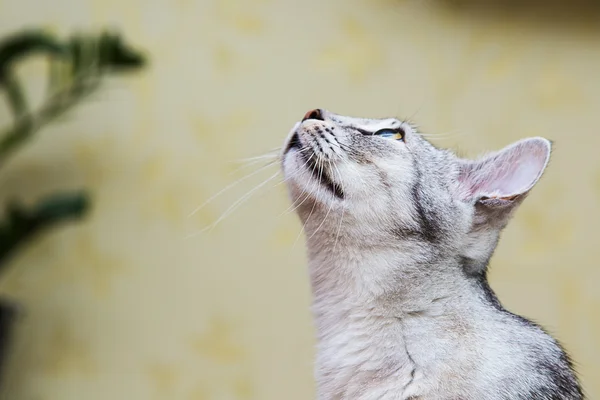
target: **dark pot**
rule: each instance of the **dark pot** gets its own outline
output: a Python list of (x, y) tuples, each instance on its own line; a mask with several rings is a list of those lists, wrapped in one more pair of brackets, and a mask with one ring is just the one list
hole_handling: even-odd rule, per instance
[(0, 389), (3, 385), (4, 367), (11, 348), (12, 340), (12, 335), (18, 313), (18, 307), (13, 303), (4, 299), (0, 299)]

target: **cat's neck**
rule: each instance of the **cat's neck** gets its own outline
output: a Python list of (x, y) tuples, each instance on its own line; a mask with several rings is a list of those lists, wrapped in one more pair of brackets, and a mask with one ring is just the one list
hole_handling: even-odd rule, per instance
[(318, 337), (317, 380), (322, 398), (337, 398), (336, 393), (343, 388), (345, 394), (343, 398), (361, 398), (357, 392), (352, 396), (353, 390), (364, 390), (372, 384), (382, 391), (389, 384), (396, 392), (401, 380), (408, 398), (412, 390), (418, 390), (421, 370), (417, 369), (415, 360), (444, 359), (440, 354), (447, 351), (441, 344), (452, 338), (453, 332), (483, 311), (473, 287), (465, 276), (456, 271), (461, 265), (451, 260), (428, 260), (426, 264), (399, 264), (406, 259), (399, 249), (380, 249), (367, 252), (345, 247), (338, 252), (313, 250), (309, 252), (309, 264), (313, 296), (313, 311)]
[(457, 258), (434, 255), (415, 255), (419, 248), (416, 244), (411, 249), (410, 244), (396, 247), (354, 246), (341, 246), (336, 249), (309, 244), (309, 271), (315, 305), (326, 304), (332, 313), (337, 309), (359, 309), (363, 307), (377, 308), (395, 317), (400, 317), (407, 312), (413, 312), (443, 298), (463, 296), (473, 289), (469, 279), (463, 272), (464, 267)]

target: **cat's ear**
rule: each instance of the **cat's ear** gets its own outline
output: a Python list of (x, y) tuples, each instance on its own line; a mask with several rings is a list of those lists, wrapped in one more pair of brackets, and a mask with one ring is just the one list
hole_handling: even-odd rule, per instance
[(458, 182), (459, 182), (460, 197), (465, 201), (472, 201), (478, 206), (497, 210), (514, 208), (529, 192), (541, 177), (549, 161), (551, 150), (551, 142), (546, 139), (537, 137), (519, 141), (497, 152), (486, 156), (479, 160), (473, 161), (465, 161), (461, 163)]

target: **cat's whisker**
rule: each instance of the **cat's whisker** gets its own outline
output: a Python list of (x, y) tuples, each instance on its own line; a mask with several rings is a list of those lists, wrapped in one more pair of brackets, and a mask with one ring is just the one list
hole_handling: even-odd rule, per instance
[[(296, 238), (292, 247), (293, 248), (295, 247), (298, 241), (302, 234), (305, 230), (306, 226), (310, 219), (314, 211), (317, 204), (317, 200), (313, 202), (313, 207), (312, 207), (308, 217), (304, 223), (297, 237)], [(323, 172), (321, 164), (319, 162), (318, 166), (319, 172), (318, 170), (319, 176), (319, 177), (317, 185), (317, 190), (316, 197), (318, 197), (319, 196), (322, 185), (322, 172)], [(313, 169), (314, 171), (314, 166)]]
[[(334, 205), (334, 201), (331, 201), (328, 209), (325, 216), (317, 228), (309, 238), (309, 239), (315, 236), (319, 231), (326, 221)], [(327, 160), (330, 166), (331, 168), (331, 161), (329, 160)]]
[(345, 167), (353, 170), (354, 171), (352, 175), (354, 178), (352, 179), (359, 179), (362, 185), (363, 186), (367, 185), (364, 178), (358, 169), (358, 167), (352, 163), (347, 163), (346, 162)]
[(252, 166), (268, 160), (268, 162), (264, 165), (272, 165), (279, 161), (279, 159), (275, 158), (273, 159), (261, 159), (250, 162), (247, 163), (240, 166), (239, 166), (229, 173), (229, 175), (233, 175), (237, 173), (242, 170), (246, 169)]
[(425, 101), (423, 101), (419, 107), (409, 116), (403, 119), (402, 121), (403, 123), (407, 123), (410, 125), (412, 125), (411, 121), (422, 109), (424, 107)]
[(437, 139), (441, 139), (439, 140), (458, 137), (464, 136), (466, 134), (462, 131), (458, 130), (452, 130), (450, 131), (438, 133), (425, 133), (419, 132), (419, 135), (425, 138), (434, 140)]
[[(280, 216), (290, 213), (294, 211), (304, 203), (310, 196), (310, 191), (307, 191), (307, 192), (303, 200), (298, 204), (296, 204), (292, 203)], [(298, 173), (302, 172), (302, 168), (304, 168), (310, 161), (314, 156), (314, 152), (309, 158), (303, 165), (303, 166), (299, 168), (295, 171), (292, 173)], [(283, 181), (287, 181), (288, 179), (287, 178)]]
[(271, 154), (267, 154), (259, 156), (247, 158), (239, 160), (232, 161), (232, 163), (240, 164), (245, 165), (249, 163), (253, 163), (262, 161), (263, 160), (275, 160), (280, 158), (278, 157), (280, 157), (278, 153), (275, 153)]
[(445, 139), (459, 136), (459, 134), (420, 134), (421, 136), (426, 138), (429, 139)]
[(261, 183), (256, 186), (240, 198), (233, 203), (216, 221), (204, 228), (197, 232), (187, 236), (186, 239), (196, 236), (205, 232), (213, 229), (222, 221), (234, 212), (251, 197), (257, 191), (271, 181), (277, 177), (280, 173), (278, 172), (274, 174)]
[[(335, 253), (340, 234), (346, 207), (343, 204), (342, 208), (342, 212), (336, 235), (335, 241), (334, 242), (333, 253)], [(349, 195), (346, 192), (344, 185), (343, 186), (342, 176), (336, 164), (334, 162), (333, 165), (337, 173), (339, 180), (340, 185), (345, 196)]]
[(297, 203), (293, 203), (283, 212), (278, 216), (280, 217), (289, 214), (295, 211), (309, 198), (311, 193), (310, 191), (306, 191), (306, 193), (304, 197), (301, 202)]
[(236, 201), (224, 212), (222, 216), (217, 219), (213, 224), (213, 228), (220, 222), (230, 215), (232, 213), (241, 205), (255, 193), (261, 188), (274, 179), (281, 173), (279, 171), (274, 174), (261, 183), (256, 186)]
[(232, 162), (239, 163), (243, 163), (256, 160), (268, 158), (278, 158), (281, 151), (281, 148), (275, 148), (266, 152), (266, 153), (251, 157), (244, 158), (237, 160), (236, 160)]
[(295, 175), (296, 174), (300, 172), (300, 171), (298, 168), (296, 171), (292, 171), (292, 172), (288, 177), (284, 176), (282, 176), (282, 178), (280, 182), (278, 182), (271, 187), (270, 189), (273, 189), (283, 184), (288, 183), (289, 179)]
[(280, 160), (280, 154), (281, 150), (280, 148), (276, 148), (265, 153), (257, 156), (240, 159), (232, 161), (230, 163), (241, 164), (235, 170), (231, 172), (232, 174), (242, 169), (244, 169), (256, 164), (262, 162), (266, 160), (270, 163), (272, 163)]
[[(294, 203), (289, 207), (284, 212), (279, 215), (280, 217), (284, 215), (289, 214), (295, 211), (305, 202), (310, 198), (311, 194), (311, 190), (307, 190), (305, 195), (301, 202), (297, 204)], [(316, 190), (318, 187), (319, 183), (315, 181), (312, 186), (314, 186)]]
[[(289, 176), (283, 178), (285, 179), (280, 183), (277, 185), (288, 182), (289, 180), (297, 174), (301, 173), (303, 168), (308, 164), (313, 157), (314, 156), (314, 152), (304, 163), (303, 165), (290, 173)], [(303, 150), (300, 150), (301, 154)]]
[(239, 179), (228, 185), (224, 188), (210, 197), (192, 211), (188, 216), (188, 218), (192, 217), (208, 204), (225, 192), (251, 177), (259, 173), (274, 164), (274, 161), (261, 167), (255, 171)]

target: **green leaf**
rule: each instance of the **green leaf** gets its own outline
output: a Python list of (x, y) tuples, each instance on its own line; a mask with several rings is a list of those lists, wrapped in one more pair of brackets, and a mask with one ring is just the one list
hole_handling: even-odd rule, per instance
[(61, 57), (68, 55), (66, 49), (50, 35), (40, 30), (31, 30), (17, 33), (9, 36), (0, 42), (0, 85), (4, 84), (5, 80), (10, 72), (10, 68), (15, 61), (35, 53), (46, 53)]
[(50, 196), (39, 202), (36, 206), (29, 210), (18, 203), (14, 202), (10, 203), (8, 207), (6, 219), (0, 225), (0, 264), (4, 261), (19, 247), (42, 231), (47, 229), (53, 225), (67, 220), (80, 218), (85, 214), (89, 207), (90, 202), (86, 193), (63, 193)]
[[(147, 63), (142, 53), (133, 49), (124, 42), (119, 34), (106, 32), (96, 36), (79, 34), (73, 35), (63, 44), (41, 31), (26, 31), (10, 37), (0, 44), (0, 86), (4, 81), (4, 86), (15, 120), (14, 124), (4, 134), (0, 134), (0, 166), (14, 150), (23, 144), (40, 128), (64, 114), (96, 90), (105, 76), (110, 73), (116, 73), (139, 69)], [(30, 53), (35, 50), (46, 51), (51, 55), (49, 62), (51, 66), (49, 81), (50, 97), (45, 100), (41, 108), (35, 111), (29, 110), (25, 95), (16, 76), (9, 67), (19, 57)]]
[(99, 46), (99, 57), (101, 66), (111, 68), (115, 70), (128, 70), (137, 69), (143, 67), (146, 63), (145, 57), (139, 52), (134, 50), (123, 42), (122, 38), (118, 34), (106, 32), (100, 36), (98, 48)]

